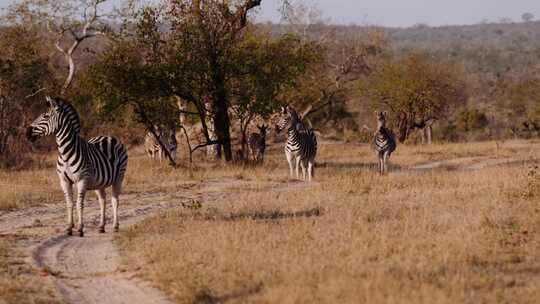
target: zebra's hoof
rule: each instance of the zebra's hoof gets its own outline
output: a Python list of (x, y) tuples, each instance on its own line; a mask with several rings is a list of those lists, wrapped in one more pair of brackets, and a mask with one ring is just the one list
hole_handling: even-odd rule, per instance
[(72, 236), (73, 235), (72, 230), (73, 229), (66, 229), (65, 234), (68, 236)]
[(117, 226), (115, 227), (114, 228), (114, 232), (119, 232), (119, 227)]
[(98, 231), (100, 233), (105, 233), (105, 228), (104, 227), (100, 227)]

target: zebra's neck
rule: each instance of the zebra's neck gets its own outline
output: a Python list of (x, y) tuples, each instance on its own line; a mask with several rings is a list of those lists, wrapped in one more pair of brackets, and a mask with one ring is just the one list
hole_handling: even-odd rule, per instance
[(296, 123), (294, 123), (288, 130), (288, 138), (289, 140), (293, 139), (297, 137), (299, 133), (296, 127)]
[(68, 165), (72, 166), (78, 163), (81, 159), (81, 155), (82, 149), (80, 149), (81, 143), (82, 145), (82, 140), (78, 133), (76, 128), (66, 119), (61, 121), (62, 128), (61, 126), (56, 133), (56, 139), (59, 155), (62, 160)]

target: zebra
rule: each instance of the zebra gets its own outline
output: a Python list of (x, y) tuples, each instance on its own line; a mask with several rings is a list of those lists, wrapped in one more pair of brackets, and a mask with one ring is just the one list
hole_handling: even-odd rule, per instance
[(264, 155), (266, 147), (266, 132), (268, 127), (264, 123), (262, 126), (256, 125), (260, 132), (261, 133), (252, 133), (249, 138), (248, 143), (250, 152), (255, 162), (259, 161), (262, 163), (264, 160)]
[(77, 208), (78, 220), (77, 231), (80, 237), (84, 237), (83, 211), (85, 195), (88, 190), (95, 190), (100, 204), (100, 216), (99, 233), (105, 233), (105, 208), (106, 188), (112, 186), (113, 227), (115, 232), (119, 231), (118, 214), (119, 197), (122, 189), (122, 184), (127, 167), (128, 157), (126, 149), (120, 141), (113, 137), (98, 136), (87, 141), (80, 136), (81, 125), (78, 113), (72, 105), (59, 98), (53, 98), (46, 96), (48, 110), (41, 114), (27, 129), (26, 135), (30, 142), (34, 142), (40, 137), (55, 135), (58, 148), (57, 172), (65, 197), (67, 209), (67, 222), (66, 235), (72, 235), (73, 225), (73, 185), (77, 185)]
[[(176, 130), (172, 129), (168, 132), (164, 132), (163, 129), (157, 126), (154, 126), (155, 133), (156, 133), (168, 150), (173, 160), (176, 161), (177, 143), (176, 134)], [(154, 160), (159, 157), (160, 164), (165, 155), (165, 153), (158, 141), (152, 133), (153, 132), (147, 132), (144, 145), (147, 153), (150, 158)]]
[(373, 147), (378, 157), (379, 165), (379, 171), (381, 175), (388, 172), (387, 166), (387, 162), (391, 154), (395, 151), (396, 147), (395, 135), (391, 130), (386, 127), (386, 122), (388, 114), (386, 111), (382, 112), (378, 111), (374, 111), (377, 119), (377, 128), (373, 140)]
[(312, 128), (305, 126), (298, 114), (291, 106), (281, 107), (281, 117), (276, 126), (277, 133), (279, 133), (283, 130), (287, 130), (287, 139), (285, 147), (285, 153), (290, 169), (290, 176), (293, 177), (293, 168), (295, 165), (296, 171), (296, 178), (299, 178), (299, 166), (302, 166), (303, 180), (306, 180), (306, 170), (307, 172), (307, 179), (311, 181), (314, 174), (315, 159), (317, 151), (317, 141), (316, 136)]

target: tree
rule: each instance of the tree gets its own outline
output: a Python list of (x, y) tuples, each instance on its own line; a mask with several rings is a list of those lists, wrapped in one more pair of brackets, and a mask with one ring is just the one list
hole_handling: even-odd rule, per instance
[(250, 122), (257, 116), (265, 118), (278, 110), (280, 106), (289, 102), (287, 95), (282, 92), (297, 88), (301, 79), (311, 65), (321, 60), (321, 50), (316, 42), (303, 42), (299, 36), (288, 34), (274, 38), (267, 34), (251, 30), (231, 56), (234, 60), (235, 77), (231, 84), (231, 96), (233, 113), (239, 121), (241, 134), (242, 155), (245, 159), (247, 152), (247, 132)]
[(533, 21), (535, 17), (532, 13), (528, 12), (527, 12), (523, 14), (522, 15), (521, 17), (524, 22), (529, 22)]
[(283, 28), (301, 37), (302, 41), (314, 43), (319, 47), (320, 57), (307, 69), (307, 75), (300, 80), (293, 90), (287, 92), (289, 103), (302, 110), (302, 118), (306, 118), (309, 122), (314, 121), (321, 128), (324, 124), (331, 125), (333, 129), (341, 129), (346, 125), (357, 126), (347, 106), (347, 102), (351, 99), (355, 87), (354, 83), (360, 78), (370, 73), (374, 68), (378, 59), (385, 53), (387, 43), (385, 35), (381, 31), (371, 30), (355, 30), (353, 34), (345, 33), (347, 29), (326, 25), (321, 13), (316, 7), (307, 5), (302, 0), (297, 1), (284, 1), (281, 9)]
[(381, 107), (390, 109), (395, 118), (394, 127), (397, 127), (400, 141), (405, 141), (414, 129), (423, 129), (427, 126), (431, 126), (432, 121), (444, 118), (448, 113), (466, 100), (464, 83), (458, 78), (455, 67), (450, 64), (436, 61), (426, 54), (412, 54), (400, 59), (388, 61), (360, 83), (360, 93), (371, 102), (371, 106), (375, 108)]
[(77, 70), (77, 64), (75, 58), (76, 52), (84, 41), (93, 37), (105, 35), (109, 30), (107, 23), (103, 22), (106, 17), (112, 17), (112, 13), (107, 13), (103, 8), (104, 4), (111, 1), (107, 0), (22, 0), (12, 6), (10, 14), (11, 20), (15, 20), (22, 25), (27, 26), (34, 24), (45, 27), (49, 34), (49, 38), (57, 51), (61, 54), (65, 62), (68, 67), (68, 71), (60, 90), (61, 94), (65, 94), (72, 84)]
[(24, 134), (24, 124), (28, 122), (27, 118), (32, 115), (32, 106), (36, 100), (35, 93), (44, 85), (48, 84), (52, 75), (48, 68), (49, 62), (41, 48), (42, 42), (37, 33), (21, 26), (9, 26), (0, 28), (0, 159), (4, 164), (9, 156), (20, 155), (22, 151), (21, 142), (25, 142), (21, 138)]
[[(227, 1), (205, 0), (179, 0), (170, 2), (167, 18), (171, 25), (179, 67), (192, 66), (188, 71), (180, 69), (173, 77), (177, 77), (177, 84), (184, 82), (186, 78), (197, 83), (190, 82), (195, 88), (188, 88), (184, 85), (177, 86), (177, 95), (189, 101), (194, 102), (201, 113), (205, 110), (207, 102), (211, 107), (207, 112), (211, 113), (217, 142), (221, 145), (226, 161), (232, 160), (229, 110), (231, 103), (229, 81), (235, 76), (233, 70), (229, 68), (232, 64), (230, 55), (242, 40), (244, 30), (248, 23), (248, 12), (260, 5), (262, 0), (244, 0), (231, 4)], [(194, 100), (193, 91), (198, 92), (199, 96)], [(221, 158), (221, 147), (216, 155)]]
[(133, 34), (134, 38), (119, 36), (88, 70), (85, 79), (86, 86), (93, 88), (94, 101), (103, 114), (113, 116), (129, 107), (133, 109), (136, 115), (135, 120), (145, 126), (146, 131), (151, 132), (163, 149), (172, 166), (177, 166), (165, 144), (156, 132), (154, 125), (166, 125), (170, 127), (177, 127), (175, 122), (178, 115), (178, 109), (173, 99), (173, 95), (167, 81), (168, 77), (169, 67), (164, 57), (164, 48), (159, 28), (159, 15), (157, 11), (149, 7), (141, 11)]
[[(133, 25), (134, 30), (117, 36), (89, 73), (89, 82), (102, 108), (113, 112), (126, 106), (134, 107), (139, 121), (148, 127), (171, 115), (177, 119), (180, 113), (194, 116), (201, 125), (205, 141), (190, 149), (191, 152), (206, 146), (220, 144), (227, 160), (232, 159), (227, 150), (231, 148), (230, 128), (232, 119), (238, 118), (242, 127), (243, 137), (252, 118), (257, 115), (266, 116), (273, 112), (284, 100), (280, 94), (282, 90), (293, 87), (312, 61), (318, 58), (318, 48), (310, 43), (303, 43), (294, 34), (274, 37), (251, 28), (243, 18), (250, 7), (247, 2), (235, 7), (233, 11), (222, 3), (210, 1), (200, 5), (201, 13), (195, 13), (191, 3), (185, 7), (173, 2), (166, 12), (149, 6), (140, 11)], [(210, 130), (213, 126), (218, 138), (212, 138)], [(171, 25), (171, 30), (163, 30), (164, 24)], [(176, 109), (162, 113), (159, 109)], [(237, 28), (233, 32), (231, 26)]]

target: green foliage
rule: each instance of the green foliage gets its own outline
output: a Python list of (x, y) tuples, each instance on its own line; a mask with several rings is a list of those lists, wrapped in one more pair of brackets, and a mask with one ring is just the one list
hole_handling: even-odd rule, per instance
[(231, 79), (230, 85), (233, 104), (244, 115), (257, 115), (265, 117), (273, 113), (282, 105), (291, 102), (289, 93), (296, 88), (303, 75), (307, 72), (311, 65), (321, 60), (320, 56), (321, 52), (317, 44), (311, 42), (303, 43), (298, 36), (287, 34), (274, 38), (266, 34), (259, 34), (252, 32), (245, 36), (239, 47), (235, 49), (231, 56), (235, 61), (231, 68), (235, 70), (235, 77)]
[(465, 85), (460, 79), (456, 70), (455, 66), (435, 60), (427, 54), (412, 54), (402, 58), (387, 61), (368, 77), (359, 83), (360, 92), (370, 103), (371, 108), (388, 108), (396, 119), (392, 124), (399, 129), (399, 137), (400, 141), (406, 140), (412, 130), (416, 128), (421, 128), (428, 120), (444, 118), (454, 108), (465, 101)]
[(18, 26), (0, 28), (0, 165), (8, 166), (16, 165), (22, 161), (23, 152), (27, 151), (28, 147), (22, 139), (24, 125), (32, 115), (36, 99), (27, 97), (50, 82), (51, 75), (47, 58), (42, 55), (40, 40), (37, 32)]

